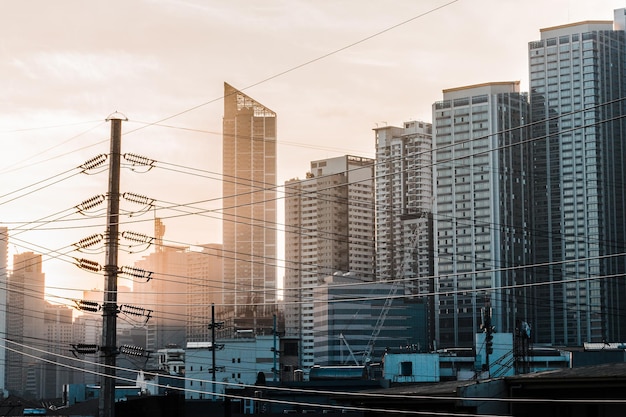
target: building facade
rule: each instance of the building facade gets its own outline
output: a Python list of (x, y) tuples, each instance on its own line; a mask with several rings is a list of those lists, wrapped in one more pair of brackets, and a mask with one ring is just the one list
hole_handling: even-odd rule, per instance
[(626, 320), (622, 317), (622, 301), (626, 295), (623, 280), (625, 261), (623, 256), (626, 225), (624, 209), (626, 202), (624, 175), (626, 171), (626, 122), (623, 116), (626, 108), (625, 24), (624, 9), (615, 10), (615, 21), (591, 21), (549, 28), (541, 30), (541, 39), (529, 43), (530, 99), (532, 128), (531, 159), (533, 164), (529, 181), (532, 221), (532, 235), (534, 263), (542, 266), (533, 269), (533, 281), (542, 285), (536, 286), (528, 305), (528, 321), (533, 324), (535, 342), (581, 346), (583, 342), (620, 341), (626, 337)]
[(223, 253), (221, 244), (205, 244), (193, 250), (187, 251), (187, 275), (188, 279), (187, 304), (187, 342), (198, 342), (209, 341), (211, 336), (208, 325), (211, 321), (211, 304), (220, 305), (222, 301), (222, 287)]
[(374, 163), (372, 159), (348, 155), (324, 160), (312, 161), (307, 178), (303, 180), (296, 179), (285, 182), (285, 216), (286, 220), (285, 249), (286, 268), (285, 273), (285, 324), (287, 336), (300, 336), (301, 368), (307, 371), (316, 361), (314, 354), (314, 290), (325, 277), (338, 271), (344, 273), (349, 272), (369, 281), (373, 280), (374, 256), (374, 209)]
[[(210, 335), (208, 325), (211, 321), (211, 304), (222, 304), (222, 275), (223, 257), (221, 244), (208, 244), (193, 246), (173, 246), (164, 244), (165, 226), (158, 217), (155, 221), (155, 230), (156, 240), (155, 251), (135, 263), (135, 267), (152, 272), (152, 279), (147, 282), (135, 282), (133, 291), (126, 297), (123, 291), (117, 291), (121, 298), (120, 305), (125, 299), (138, 307), (155, 311), (159, 309), (154, 315), (139, 317), (139, 323), (133, 323), (134, 327), (126, 330), (132, 339), (138, 328), (145, 328), (145, 343), (138, 344), (152, 352), (170, 345), (184, 346), (187, 341), (209, 341)], [(156, 366), (155, 358), (151, 358), (151, 365)]]
[[(150, 281), (134, 282), (133, 306), (150, 310), (156, 314), (134, 316), (127, 319), (132, 321), (132, 327), (144, 327), (146, 336), (145, 348), (151, 352), (172, 344), (183, 346), (186, 342), (186, 331), (188, 322), (187, 309), (187, 295), (188, 287), (186, 247), (182, 246), (157, 246), (154, 252), (135, 262), (134, 266), (145, 271), (153, 272)], [(118, 305), (122, 305), (123, 301), (119, 300)], [(151, 365), (155, 365), (153, 357)]]
[(362, 365), (379, 362), (387, 348), (405, 348), (410, 347), (421, 352), (427, 344), (425, 322), (425, 312), (424, 304), (414, 302), (403, 294), (399, 294), (392, 304), (388, 304), (387, 300), (394, 287), (391, 283), (361, 281), (356, 275), (338, 273), (326, 277), (314, 290), (315, 365)]
[[(278, 374), (273, 372), (274, 364), (278, 362), (277, 356), (278, 344), (274, 350), (275, 336), (256, 336), (251, 333), (241, 333), (239, 337), (219, 340), (213, 352), (211, 342), (191, 342), (187, 344), (185, 352), (185, 399), (211, 399), (224, 400), (225, 389), (242, 388), (241, 384), (252, 385), (256, 383), (261, 372), (265, 381), (278, 380)], [(215, 376), (212, 371), (213, 353), (215, 357)]]
[(270, 317), (275, 310), (277, 284), (276, 279), (277, 234), (276, 227), (277, 216), (276, 207), (277, 163), (276, 140), (277, 136), (276, 113), (225, 82), (224, 89), (223, 145), (223, 232), (224, 258), (223, 281), (224, 307), (230, 316), (237, 318)]
[(73, 357), (67, 357), (68, 350), (71, 345), (83, 341), (85, 337), (85, 330), (81, 322), (74, 322), (73, 315), (73, 309), (63, 305), (57, 305), (46, 303), (44, 314), (45, 337), (47, 341), (46, 354), (42, 356), (43, 360), (38, 363), (37, 376), (40, 398), (62, 398), (63, 384), (80, 383), (84, 382), (84, 371), (76, 362)]
[(376, 201), (376, 279), (382, 281), (402, 280), (404, 289), (411, 294), (420, 295), (419, 300), (427, 306), (428, 318), (429, 339), (434, 340), (434, 315), (433, 240), (432, 209), (433, 205), (432, 156), (432, 124), (416, 121), (404, 122), (403, 127), (386, 126), (375, 129), (376, 141), (375, 197)]
[(37, 378), (38, 359), (42, 356), (41, 351), (36, 351), (30, 348), (34, 340), (40, 340), (46, 333), (44, 321), (44, 314), (46, 303), (44, 299), (45, 289), (45, 275), (42, 271), (42, 256), (31, 252), (13, 255), (13, 269), (8, 281), (7, 308), (7, 333), (10, 337), (6, 341), (7, 350), (6, 359), (6, 386), (10, 393), (16, 394), (28, 398), (41, 398), (41, 387)]
[(527, 243), (525, 234), (527, 219), (523, 191), (525, 176), (523, 144), (526, 130), (521, 128), (527, 118), (527, 95), (519, 93), (519, 82), (500, 82), (444, 90), (444, 100), (433, 104), (434, 135), (435, 147), (433, 166), (436, 182), (434, 215), (436, 296), (436, 339), (440, 347), (471, 346), (482, 322), (481, 314), (484, 308), (492, 308), (492, 320), (498, 331), (513, 331), (516, 317), (516, 295), (509, 286), (524, 283), (524, 269), (515, 267), (527, 264)]

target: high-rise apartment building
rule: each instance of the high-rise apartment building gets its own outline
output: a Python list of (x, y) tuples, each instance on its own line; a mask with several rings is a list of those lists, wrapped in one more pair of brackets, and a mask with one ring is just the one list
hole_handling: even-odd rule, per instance
[(526, 233), (527, 217), (522, 186), (526, 182), (522, 144), (527, 130), (520, 128), (527, 119), (527, 95), (519, 93), (519, 82), (495, 82), (444, 90), (443, 101), (433, 104), (434, 138), (435, 144), (433, 166), (435, 181), (434, 231), (435, 239), (436, 338), (440, 347), (473, 346), (474, 336), (479, 330), (483, 308), (492, 308), (493, 323), (499, 331), (513, 331), (516, 315), (515, 305), (516, 295), (510, 286), (523, 282), (524, 269), (515, 268), (526, 263), (527, 249)]
[(7, 356), (6, 383), (8, 389), (23, 396), (33, 396), (37, 399), (41, 391), (36, 377), (37, 365), (41, 352), (30, 349), (33, 340), (40, 340), (46, 333), (44, 322), (44, 314), (46, 303), (44, 299), (45, 287), (45, 275), (42, 271), (42, 256), (31, 252), (13, 255), (13, 269), (8, 281), (7, 312)]
[(375, 128), (376, 142), (375, 196), (376, 202), (376, 279), (383, 281), (403, 280), (403, 291), (408, 294), (423, 294), (418, 300), (427, 305), (430, 340), (434, 339), (434, 298), (433, 259), (432, 208), (433, 204), (432, 167), (432, 124), (416, 121), (408, 121), (402, 127), (388, 126)]
[(73, 357), (68, 357), (67, 353), (70, 346), (76, 343), (81, 343), (84, 339), (85, 334), (84, 324), (73, 320), (73, 309), (66, 306), (46, 303), (44, 315), (45, 338), (48, 345), (44, 348), (47, 353), (43, 355), (42, 360), (38, 364), (38, 368), (36, 374), (39, 387), (38, 398), (58, 398), (62, 396), (63, 384), (84, 383), (84, 370), (79, 368)]
[(533, 327), (535, 342), (572, 345), (609, 340), (622, 341), (626, 335), (626, 321), (623, 316), (623, 301), (626, 296), (624, 281), (624, 240), (626, 236), (625, 208), (626, 204), (626, 123), (625, 115), (626, 75), (625, 9), (615, 10), (615, 21), (591, 21), (541, 29), (541, 39), (529, 43), (530, 99), (532, 129), (532, 142), (530, 147), (532, 166), (528, 180), (532, 215), (530, 233), (533, 245), (534, 263), (542, 266), (532, 269), (533, 281), (542, 285), (535, 286), (528, 300), (526, 313)]
[[(428, 258), (429, 253), (428, 240), (430, 234), (428, 227), (433, 204), (432, 183), (432, 127), (430, 123), (411, 121), (405, 123), (403, 127), (386, 126), (374, 129), (376, 136), (376, 241), (377, 248), (376, 259), (376, 275), (379, 280), (391, 280), (404, 277), (417, 277), (421, 273), (425, 276), (431, 276)], [(414, 241), (411, 249), (405, 246), (412, 235), (416, 235), (420, 238)], [(408, 285), (419, 286), (419, 280), (410, 279)], [(419, 223), (415, 219), (425, 219)]]
[(301, 367), (306, 370), (315, 363), (314, 352), (314, 323), (313, 314), (314, 300), (313, 291), (325, 277), (337, 272), (353, 274), (355, 280), (373, 280), (374, 244), (374, 160), (356, 156), (344, 156), (322, 160), (312, 161), (305, 180), (293, 179), (285, 183), (285, 221), (286, 225), (285, 242), (285, 328), (287, 336), (300, 336)]
[(275, 310), (277, 284), (276, 279), (277, 234), (276, 189), (277, 156), (276, 147), (276, 113), (225, 82), (224, 89), (223, 145), (223, 229), (224, 271), (223, 275), (224, 307), (229, 315), (238, 318), (246, 318), (270, 316)]

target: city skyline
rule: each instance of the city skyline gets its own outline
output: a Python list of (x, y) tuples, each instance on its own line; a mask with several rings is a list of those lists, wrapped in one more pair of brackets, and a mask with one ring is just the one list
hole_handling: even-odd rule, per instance
[[(362, 364), (392, 347), (428, 350), (460, 348), (479, 350), (481, 332), (485, 332), (485, 370), (490, 376), (491, 332), (520, 335), (525, 324), (529, 343), (559, 347), (621, 341), (626, 329), (620, 301), (625, 295), (623, 249), (626, 230), (624, 173), (626, 169), (622, 99), (626, 96), (626, 4), (615, 10), (614, 19), (594, 19), (537, 27), (532, 35), (508, 49), (526, 51), (523, 77), (493, 76), (484, 70), (481, 79), (458, 82), (448, 77), (437, 95), (399, 76), (392, 106), (379, 93), (390, 74), (382, 76), (387, 57), (368, 55), (382, 77), (370, 80), (352, 108), (349, 101), (316, 101), (306, 86), (288, 108), (287, 135), (281, 132), (285, 79), (328, 61), (330, 67), (369, 44), (378, 45), (386, 34), (461, 7), (463, 0), (441, 3), (352, 43), (264, 79), (261, 73), (278, 62), (266, 42), (235, 36), (224, 38), (251, 74), (261, 74), (258, 82), (240, 84), (224, 76), (222, 96), (152, 120), (123, 119), (120, 223), (118, 278), (121, 298), (131, 294), (141, 307), (117, 304), (119, 315), (143, 312), (146, 321), (128, 322), (132, 330), (146, 328), (146, 349), (208, 341), (208, 329), (218, 325), (207, 307), (218, 305), (223, 333), (282, 334), (291, 342), (300, 339), (300, 369), (345, 361), (344, 348), (362, 352)], [(7, 131), (6, 149), (28, 145), (23, 159), (0, 160), (0, 178), (5, 177), (0, 198), (0, 232), (7, 233), (0, 273), (7, 281), (7, 333), (35, 339), (35, 319), (49, 320), (48, 332), (64, 344), (77, 339), (66, 322), (76, 315), (72, 309), (49, 302), (80, 305), (81, 294), (101, 295), (105, 246), (113, 238), (103, 230), (111, 185), (106, 182), (109, 125), (102, 119)], [(429, 97), (429, 116), (365, 124), (351, 112), (396, 111), (407, 95), (415, 98), (416, 108)], [(161, 1), (155, 4), (175, 14), (192, 7), (202, 22), (216, 18), (218, 7)], [(35, 372), (19, 365), (7, 373), (6, 387), (35, 383)], [(333, 85), (346, 74), (328, 77), (321, 72), (309, 82), (323, 84), (337, 95), (351, 91), (351, 85)], [(220, 103), (221, 130), (209, 128), (214, 103)], [(471, 58), (488, 67), (476, 50), (469, 56), (457, 56), (457, 68)], [(124, 264), (151, 271), (154, 275), (131, 274)], [(362, 111), (370, 95), (378, 98), (378, 107)], [(251, 43), (263, 52), (259, 56), (245, 57)], [(289, 88), (291, 94), (307, 80), (305, 76)], [(278, 294), (280, 273), (285, 273), (282, 297)], [(263, 8), (265, 23), (276, 9)], [(5, 260), (18, 264), (9, 275)], [(132, 292), (143, 276), (143, 291)], [(364, 152), (347, 150), (353, 144), (363, 147)], [(415, 73), (416, 79), (426, 83), (428, 76)], [(529, 351), (510, 351), (519, 359)], [(260, 34), (274, 35), (266, 24)], [(416, 56), (427, 56), (426, 50), (416, 50)], [(12, 63), (26, 70), (24, 61)]]
[[(277, 184), (298, 176), (311, 160), (346, 154), (375, 156), (371, 130), (378, 125), (397, 124), (410, 119), (429, 121), (430, 106), (445, 88), (502, 79), (521, 79), (524, 92), (527, 78), (527, 42), (538, 37), (539, 28), (583, 20), (610, 20), (613, 9), (624, 5), (619, 2), (556, 2), (543, 6), (541, 15), (505, 2), (482, 2), (487, 14), (468, 2), (431, 2), (417, 6), (407, 1), (388, 6), (357, 7), (355, 2), (333, 7), (301, 2), (296, 8), (274, 2), (265, 8), (162, 2), (147, 10), (139, 2), (124, 6), (128, 16), (118, 20), (105, 8), (80, 6), (71, 2), (55, 4), (41, 21), (29, 14), (30, 3), (12, 4), (2, 23), (4, 64), (3, 71), (11, 82), (0, 119), (0, 131), (7, 148), (0, 160), (3, 195), (76, 167), (108, 148), (108, 126), (103, 120), (116, 109), (130, 118), (123, 126), (122, 152), (133, 152), (159, 161), (161, 167), (141, 176), (124, 170), (123, 189), (158, 199), (158, 215), (164, 214), (171, 244), (197, 245), (220, 242), (220, 220), (194, 217), (191, 223), (167, 207), (190, 204), (203, 200), (198, 210), (220, 210), (219, 154), (222, 84), (224, 80), (238, 86), (280, 114), (278, 153), (279, 162)], [(44, 253), (48, 292), (65, 294), (80, 281), (80, 290), (102, 286), (102, 278), (76, 269), (67, 258), (70, 246), (91, 233), (103, 232), (102, 221), (93, 218), (75, 229), (58, 223), (46, 228), (59, 230), (11, 232), (10, 253), (30, 251)], [(26, 190), (26, 196), (13, 201), (14, 193), (0, 200), (0, 219), (9, 229), (71, 208), (93, 195), (105, 192), (106, 182), (103, 175), (84, 176), (36, 191)], [(132, 227), (151, 235), (152, 214), (126, 219)], [(225, 51), (220, 61), (197, 59), (212, 48)], [(265, 35), (276, 47), (258, 48), (257, 36)], [(469, 30), (473, 32), (471, 55), (461, 35)], [(264, 65), (263, 71), (248, 71), (248, 59)], [(123, 264), (132, 264), (138, 254), (122, 254)], [(67, 31), (54, 31), (49, 22), (63, 22)], [(246, 59), (231, 52), (240, 46), (251, 55)], [(300, 129), (306, 119), (322, 129)], [(25, 227), (43, 229), (48, 219)], [(476, 67), (455, 65), (461, 62), (481, 62)], [(182, 112), (186, 112), (159, 124), (178, 128), (151, 125)], [(237, 22), (247, 22), (246, 29), (236, 32)], [(115, 32), (106, 29), (113, 20), (119, 27)], [(297, 67), (321, 56), (320, 61)], [(172, 187), (154, 186), (172, 182)]]

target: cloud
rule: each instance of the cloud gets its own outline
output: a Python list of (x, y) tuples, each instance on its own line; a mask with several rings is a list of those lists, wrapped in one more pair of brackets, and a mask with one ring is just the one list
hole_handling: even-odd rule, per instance
[(87, 53), (72, 51), (58, 51), (54, 52), (39, 52), (21, 59), (16, 58), (12, 59), (12, 65), (26, 77), (37, 80), (45, 79), (75, 83), (76, 82), (107, 82), (112, 79), (127, 78), (136, 78), (159, 70), (158, 60), (153, 57), (140, 56), (123, 52)]

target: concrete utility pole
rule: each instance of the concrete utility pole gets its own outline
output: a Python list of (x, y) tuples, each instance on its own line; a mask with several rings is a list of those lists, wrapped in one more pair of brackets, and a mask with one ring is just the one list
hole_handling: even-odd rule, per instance
[(103, 329), (101, 350), (102, 354), (101, 359), (103, 366), (99, 402), (99, 417), (114, 417), (115, 413), (116, 355), (117, 355), (116, 338), (117, 296), (118, 254), (119, 214), (120, 182), (121, 136), (121, 122), (129, 120), (120, 113), (114, 112), (106, 120), (111, 122), (111, 132), (108, 196), (107, 223), (106, 237), (107, 241), (106, 251), (104, 300), (103, 307)]

